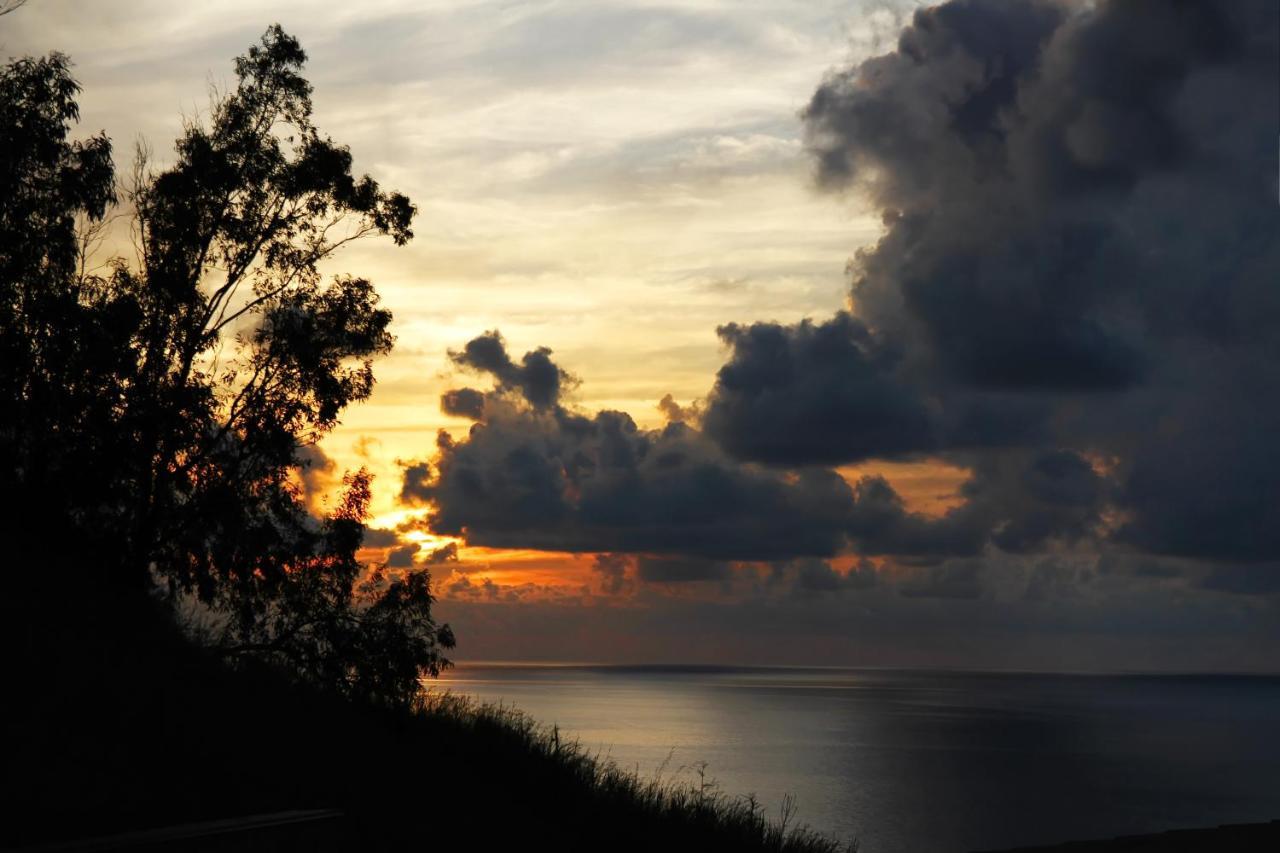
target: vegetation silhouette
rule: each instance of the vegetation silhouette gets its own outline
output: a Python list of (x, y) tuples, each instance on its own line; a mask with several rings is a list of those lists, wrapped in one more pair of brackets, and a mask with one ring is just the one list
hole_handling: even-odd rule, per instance
[[(426, 570), (365, 576), (357, 559), (369, 497), (369, 476), (364, 470), (347, 476), (345, 496), (326, 519), (309, 512), (299, 475), (309, 448), (333, 428), (346, 405), (366, 399), (374, 386), (371, 358), (391, 350), (390, 315), (367, 280), (342, 275), (324, 282), (317, 266), (347, 243), (378, 233), (406, 244), (415, 209), (406, 197), (351, 174), (351, 153), (318, 132), (311, 121), (311, 86), (299, 75), (306, 54), (276, 25), (235, 64), (235, 88), (214, 98), (207, 121), (187, 121), (172, 166), (155, 172), (141, 150), (128, 187), (117, 193), (108, 139), (67, 142), (77, 89), (63, 56), (14, 62), (3, 73), (4, 151), (0, 229), (4, 416), (0, 439), (7, 493), (23, 496), (18, 530), (51, 529), (61, 544), (95, 557), (59, 571), (92, 575), (75, 582), (145, 594), (161, 583), (171, 599), (198, 601), (212, 646), (225, 657), (264, 657), (306, 680), (355, 696), (393, 704), (411, 702), (422, 676), (438, 674), (454, 641), (449, 627), (434, 624)], [(104, 275), (89, 271), (87, 255), (119, 193), (129, 202), (137, 264), (114, 258)]]
[[(371, 488), (367, 471), (347, 475), (343, 499), (323, 519), (311, 513), (302, 479), (310, 448), (373, 389), (372, 360), (391, 349), (390, 318), (369, 281), (348, 275), (324, 280), (318, 266), (350, 241), (380, 235), (405, 244), (415, 211), (408, 198), (351, 173), (352, 154), (315, 129), (299, 43), (274, 25), (235, 65), (236, 85), (215, 97), (205, 119), (186, 122), (171, 165), (157, 170), (143, 148), (128, 180), (118, 183), (106, 135), (71, 140), (79, 89), (63, 55), (14, 60), (0, 70), (0, 480), (6, 576), (0, 623), (6, 673), (1, 847), (302, 807), (340, 808), (346, 816), (342, 846), (356, 850), (457, 843), (486, 849), (539, 842), (550, 849), (835, 850), (832, 841), (766, 821), (754, 800), (730, 800), (708, 789), (641, 781), (513, 712), (422, 693), (421, 680), (447, 667), (453, 632), (434, 620), (428, 572), (364, 566), (357, 560)], [(137, 257), (95, 264), (95, 246), (127, 222)]]

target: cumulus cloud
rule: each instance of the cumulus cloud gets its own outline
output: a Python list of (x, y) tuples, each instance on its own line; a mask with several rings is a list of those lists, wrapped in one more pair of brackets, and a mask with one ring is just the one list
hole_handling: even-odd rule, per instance
[(413, 558), (418, 550), (418, 546), (414, 544), (394, 548), (389, 552), (387, 560), (387, 566), (391, 568), (411, 568), (414, 564)]
[(657, 407), (668, 423), (686, 423), (692, 425), (696, 425), (700, 423), (704, 413), (704, 409), (701, 401), (694, 401), (686, 406), (680, 405), (674, 398), (672, 394), (668, 393), (662, 397)]
[[(731, 354), (717, 378), (704, 420), (707, 432), (732, 457), (782, 466), (831, 464), (930, 452), (973, 471), (963, 506), (939, 521), (909, 517), (883, 481), (866, 480), (855, 489), (854, 539), (872, 551), (929, 556), (977, 554), (990, 546), (1018, 554), (1075, 543), (1215, 561), (1261, 561), (1280, 550), (1280, 508), (1268, 496), (1280, 474), (1280, 457), (1271, 446), (1280, 421), (1280, 244), (1275, 172), (1278, 28), (1274, 5), (1257, 0), (1230, 4), (1063, 3), (956, 0), (916, 12), (893, 50), (830, 74), (802, 113), (821, 188), (853, 191), (882, 211), (885, 233), (852, 261), (851, 313), (789, 326), (767, 323), (721, 329)], [(1109, 459), (1103, 472), (1087, 459)]]
[(811, 597), (855, 591), (868, 590), (882, 583), (880, 577), (871, 561), (864, 559), (845, 572), (838, 571), (827, 559), (801, 558), (787, 563), (775, 564), (768, 582), (774, 586), (781, 584), (788, 585), (793, 595), (800, 597)]
[(431, 479), (433, 475), (432, 466), (426, 461), (411, 461), (403, 465), (402, 486), (399, 498), (402, 503), (412, 504), (421, 500), (429, 492)]
[[(497, 331), (490, 331), (469, 341), (461, 351), (450, 351), (450, 359), (457, 366), (477, 372), (491, 375), (500, 389), (518, 392), (534, 408), (545, 409), (557, 403), (564, 386), (574, 383), (573, 377), (553, 363), (550, 349), (542, 348), (525, 353), (518, 365), (507, 354), (504, 340)], [(442, 399), (442, 406), (450, 413), (478, 417), (482, 398), (478, 391), (469, 388), (448, 391)], [(456, 411), (450, 411), (450, 405), (457, 406)]]
[[(1106, 492), (1089, 462), (1070, 450), (1014, 451), (976, 456), (968, 465), (974, 474), (962, 487), (963, 504), (937, 518), (912, 511), (885, 478), (868, 474), (852, 486), (833, 469), (810, 465), (791, 470), (735, 459), (707, 434), (678, 420), (656, 430), (640, 429), (628, 415), (618, 411), (574, 412), (555, 399), (535, 405), (517, 384), (501, 383), (483, 399), (483, 416), (461, 440), (440, 432), (435, 460), (405, 465), (402, 498), (434, 507), (427, 526), (435, 534), (464, 537), (472, 545), (640, 555), (634, 574), (640, 581), (668, 583), (726, 578), (731, 560), (757, 562), (830, 557), (853, 550), (866, 555), (908, 558), (917, 566), (980, 553), (992, 544), (1011, 552), (1024, 552), (1055, 543), (1068, 544), (1087, 535), (1097, 523)], [(511, 362), (502, 347), (487, 356), (500, 370)], [(502, 339), (491, 333), (478, 338), (487, 347)], [(544, 349), (552, 373), (563, 373)]]
[(830, 464), (930, 450), (934, 443), (932, 418), (921, 396), (894, 376), (898, 355), (878, 342), (863, 323), (843, 312), (825, 323), (803, 322), (790, 328), (774, 323), (723, 326), (717, 331), (732, 353), (729, 361), (720, 369), (703, 421), (706, 433), (736, 457), (778, 465)]
[(456, 542), (450, 542), (429, 551), (424, 562), (428, 565), (433, 566), (438, 566), (450, 563), (459, 563), (458, 547)]
[(464, 417), (474, 420), (479, 420), (483, 414), (484, 396), (482, 392), (471, 388), (461, 388), (448, 390), (441, 397), (441, 408), (444, 413), (455, 416)]
[(398, 534), (394, 530), (366, 527), (363, 534), (362, 542), (362, 546), (368, 548), (389, 548), (398, 544)]
[[(568, 410), (556, 397), (530, 397), (524, 384), (502, 381), (485, 399), (484, 416), (460, 442), (441, 434), (433, 467), (420, 462), (406, 467), (402, 496), (409, 501), (430, 502), (436, 506), (429, 525), (438, 534), (465, 536), (469, 544), (579, 552), (607, 552), (694, 557), (716, 560), (765, 560), (803, 555), (831, 556), (844, 548), (851, 491), (843, 479), (830, 470), (814, 469), (791, 475), (742, 464), (732, 459), (697, 430), (678, 422), (659, 430), (643, 430), (625, 413), (607, 410), (585, 415)], [(506, 370), (511, 363), (495, 334), (475, 339), (463, 352), (483, 350), (495, 374)], [(536, 350), (548, 365), (546, 375), (565, 375), (544, 350)]]
[[(1273, 192), (1257, 181), (1274, 169), (1275, 75), (1258, 61), (1275, 49), (1275, 11), (1258, 2), (1229, 5), (1103, 3), (1089, 10), (1054, 2), (1005, 3), (991, 0), (958, 0), (918, 12), (894, 51), (833, 75), (817, 90), (804, 114), (820, 183), (831, 188), (859, 187), (885, 214), (888, 227), (882, 241), (857, 259), (854, 295), (861, 317), (902, 339), (953, 381), (977, 387), (1080, 390), (1125, 388), (1142, 381), (1159, 348), (1153, 340), (1174, 332), (1205, 333), (1205, 318), (1182, 300), (1231, 288), (1256, 291), (1259, 267), (1202, 252), (1212, 240), (1275, 222)], [(1226, 200), (1232, 198), (1233, 214), (1215, 225), (1201, 219), (1201, 206)], [(1227, 125), (1210, 129), (1202, 116), (1212, 99), (1226, 97), (1235, 105), (1215, 108)], [(1173, 243), (1176, 225), (1191, 238), (1193, 257)]]

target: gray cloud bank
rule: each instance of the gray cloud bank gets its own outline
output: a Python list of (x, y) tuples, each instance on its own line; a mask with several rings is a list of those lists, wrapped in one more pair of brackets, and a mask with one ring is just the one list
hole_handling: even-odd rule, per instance
[[(962, 461), (972, 474), (961, 488), (962, 504), (939, 517), (913, 512), (885, 478), (866, 474), (851, 486), (835, 469), (815, 465), (785, 468), (738, 459), (707, 432), (677, 420), (658, 430), (641, 430), (627, 413), (607, 410), (584, 415), (563, 404), (560, 377), (568, 376), (545, 348), (526, 353), (519, 363), (540, 366), (532, 373), (511, 357), (501, 336), (492, 331), (474, 339), (452, 357), (458, 365), (491, 378), (492, 390), (463, 389), (476, 403), (465, 407), (476, 422), (462, 441), (441, 432), (434, 460), (406, 464), (401, 499), (409, 504), (433, 504), (430, 528), (437, 534), (464, 536), (472, 546), (642, 555), (632, 574), (641, 581), (664, 583), (725, 579), (734, 561), (805, 565), (796, 583), (824, 588), (812, 562), (854, 551), (914, 566), (933, 566), (997, 549), (1008, 554), (1033, 554), (1049, 548), (1067, 548), (1097, 537), (1113, 488), (1082, 455), (1070, 450), (1014, 447), (970, 455)], [(457, 389), (444, 393), (441, 405), (459, 412)], [(913, 594), (931, 595), (932, 586), (915, 584)], [(609, 562), (614, 579), (622, 574)]]
[[(820, 187), (861, 192), (882, 211), (887, 231), (852, 262), (854, 318), (842, 315), (824, 324), (730, 326), (720, 331), (732, 353), (710, 396), (705, 422), (713, 437), (741, 458), (773, 465), (826, 464), (930, 452), (974, 466), (1011, 452), (1041, 454), (1027, 473), (1053, 505), (1104, 500), (1124, 521), (1103, 539), (1144, 552), (1243, 563), (1274, 560), (1280, 551), (1280, 503), (1273, 499), (1280, 466), (1274, 435), (1280, 423), (1280, 207), (1277, 203), (1277, 9), (1273, 3), (1105, 2), (1091, 8), (1066, 3), (959, 0), (918, 12), (893, 51), (828, 76), (803, 113)], [(1107, 488), (1090, 482), (1074, 453), (1110, 461)], [(1072, 520), (1042, 515), (1034, 524), (1071, 528)], [(1039, 536), (1005, 527), (1005, 540)], [(1075, 483), (1063, 492), (1049, 482), (1057, 476)]]

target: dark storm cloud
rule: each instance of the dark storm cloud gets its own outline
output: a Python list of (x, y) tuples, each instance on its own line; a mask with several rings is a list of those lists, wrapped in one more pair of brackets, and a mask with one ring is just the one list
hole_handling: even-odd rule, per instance
[(486, 417), (463, 442), (441, 437), (435, 477), (427, 482), (407, 472), (404, 495), (437, 505), (430, 524), (436, 533), (466, 536), (469, 543), (494, 547), (530, 547), (550, 550), (672, 554), (718, 559), (768, 559), (802, 554), (831, 555), (845, 547), (846, 516), (850, 503), (848, 486), (836, 473), (816, 469), (791, 478), (736, 463), (694, 430), (678, 423), (656, 431), (640, 430), (625, 413), (604, 411), (586, 417), (563, 410), (541, 411), (503, 398), (486, 402)]
[(392, 549), (389, 553), (387, 560), (387, 566), (391, 568), (408, 568), (413, 566), (413, 556), (418, 552), (418, 545), (412, 544)]
[[(1239, 246), (1242, 236), (1275, 235), (1275, 4), (1104, 3), (1089, 11), (1056, 3), (956, 2), (919, 12), (893, 52), (831, 76), (814, 95), (804, 114), (821, 184), (834, 188), (858, 185), (884, 210), (889, 229), (880, 243), (857, 258), (854, 293), (860, 316), (956, 383), (976, 387), (1082, 391), (1128, 388), (1146, 377), (1168, 333), (1214, 333), (1211, 324), (1239, 327), (1245, 317), (1220, 317), (1237, 296), (1261, 296), (1273, 320), (1277, 303), (1257, 277), (1275, 271), (1274, 239), (1245, 248), (1237, 258), (1212, 249)], [(1203, 209), (1230, 207), (1223, 221), (1204, 221)]]
[(979, 518), (966, 509), (949, 511), (942, 519), (933, 519), (908, 512), (901, 498), (881, 476), (867, 476), (857, 482), (854, 492), (855, 511), (850, 518), (850, 531), (863, 552), (936, 559), (953, 554), (976, 554), (981, 550), (986, 534)]
[(636, 560), (637, 578), (648, 583), (684, 583), (706, 581), (725, 581), (731, 576), (731, 565), (725, 561), (678, 557), (664, 557), (642, 556)]
[(432, 467), (428, 462), (416, 461), (405, 464), (402, 479), (402, 488), (399, 496), (400, 502), (412, 504), (423, 499), (423, 495), (427, 493), (433, 473)]
[(427, 565), (442, 565), (448, 563), (455, 563), (459, 562), (458, 551), (458, 545), (454, 542), (450, 542), (428, 552), (427, 557), (425, 561)]
[[(803, 112), (820, 186), (858, 190), (882, 211), (887, 230), (851, 263), (853, 312), (822, 323), (725, 327), (731, 356), (720, 373), (704, 421), (708, 434), (736, 458), (778, 465), (828, 464), (930, 452), (971, 470), (964, 505), (938, 520), (908, 515), (883, 480), (857, 486), (851, 533), (861, 550), (934, 558), (998, 549), (1018, 554), (1082, 543), (1221, 562), (1266, 560), (1280, 551), (1280, 505), (1272, 499), (1280, 468), (1274, 437), (1280, 429), (1280, 218), (1276, 182), (1278, 21), (1275, 3), (1189, 4), (1154, 2), (1067, 3), (958, 0), (918, 12), (893, 51), (828, 76)], [(1109, 507), (1123, 523), (1101, 523)]]
[(880, 577), (870, 561), (864, 560), (844, 573), (836, 570), (829, 561), (813, 558), (803, 558), (782, 564), (774, 564), (770, 584), (789, 583), (792, 594), (802, 597), (818, 596), (871, 589), (880, 583)]
[(399, 540), (396, 531), (392, 530), (366, 527), (363, 534), (362, 543), (362, 547), (371, 548), (387, 548), (395, 546)]
[(897, 369), (903, 353), (857, 319), (842, 311), (825, 323), (727, 325), (718, 331), (731, 350), (729, 361), (719, 371), (705, 409), (697, 413), (706, 432), (737, 458), (781, 466), (847, 463), (924, 454), (937, 451), (1030, 444), (1047, 439), (1046, 422), (1053, 411), (1045, 399), (998, 390), (961, 388), (914, 380)]
[(702, 424), (708, 435), (736, 457), (778, 465), (828, 464), (930, 450), (934, 443), (931, 417), (919, 395), (893, 377), (898, 355), (880, 346), (862, 323), (843, 312), (826, 323), (816, 324), (806, 321), (790, 328), (773, 323), (722, 326), (717, 332), (731, 350), (730, 359), (719, 371)]
[(1032, 553), (1053, 542), (1069, 544), (1092, 537), (1101, 519), (1108, 495), (1105, 483), (1088, 461), (1074, 451), (1059, 449), (1043, 449), (1029, 452), (986, 453), (976, 458), (973, 478), (960, 488), (967, 502), (957, 513), (984, 517), (994, 545), (1009, 553)]
[(1035, 140), (1054, 137), (1037, 111), (1046, 109), (1036, 91), (1047, 55), (1072, 20), (1058, 3), (956, 2), (918, 12), (894, 51), (828, 78), (804, 111), (810, 145), (818, 160), (820, 182), (833, 188), (857, 184), (884, 210), (888, 231), (878, 245), (858, 258), (853, 292), (860, 312), (873, 326), (900, 337), (936, 371), (959, 383), (973, 387), (1077, 390), (1126, 387), (1138, 379), (1143, 365), (1122, 297), (1132, 289), (1130, 248), (1091, 209), (1071, 210), (1040, 174), (1049, 158), (1038, 153)]
[(1120, 499), (1131, 515), (1118, 532), (1118, 540), (1147, 552), (1243, 562), (1273, 561), (1280, 553), (1280, 501), (1275, 500), (1280, 474), (1280, 359), (1252, 349), (1257, 361), (1243, 365), (1219, 355), (1188, 369), (1188, 387), (1173, 401), (1161, 400), (1167, 414), (1160, 425), (1136, 442), (1126, 461)]
[[(1089, 463), (1070, 450), (1007, 451), (975, 457), (972, 477), (961, 489), (966, 503), (937, 518), (913, 512), (883, 477), (865, 476), (851, 488), (834, 470), (811, 466), (789, 471), (734, 459), (704, 433), (679, 421), (657, 430), (642, 430), (622, 412), (575, 413), (562, 406), (538, 407), (516, 385), (502, 383), (483, 400), (484, 416), (461, 441), (441, 432), (435, 461), (406, 466), (402, 496), (407, 501), (434, 504), (429, 528), (437, 534), (465, 536), (474, 545), (645, 555), (635, 573), (640, 580), (669, 582), (723, 578), (728, 561), (770, 561), (832, 556), (851, 549), (867, 555), (904, 557), (919, 565), (979, 554), (992, 542), (1007, 550), (1019, 552), (1082, 538), (1097, 521), (1105, 490)], [(509, 365), (504, 346), (488, 350), (488, 364)], [(502, 339), (490, 333), (478, 339), (487, 347)]]
[[(573, 381), (571, 376), (555, 365), (548, 348), (541, 348), (525, 353), (520, 364), (515, 364), (506, 351), (505, 343), (498, 331), (491, 331), (469, 341), (461, 352), (450, 351), (450, 359), (460, 367), (491, 375), (501, 389), (518, 391), (534, 408), (545, 409), (556, 404), (565, 385)], [(453, 413), (470, 415), (479, 401), (473, 389), (458, 389), (445, 393), (442, 405), (450, 401), (458, 403), (462, 408)]]
[(477, 420), (481, 418), (483, 413), (484, 397), (483, 392), (470, 388), (450, 389), (441, 396), (441, 410), (447, 414)]
[(901, 556), (919, 564), (936, 562), (948, 557), (980, 555), (990, 544), (1010, 553), (1030, 553), (1052, 545), (1066, 545), (1091, 536), (1099, 521), (1105, 498), (1103, 482), (1085, 459), (1069, 450), (988, 452), (971, 460), (972, 476), (959, 488), (964, 503), (935, 518), (909, 512), (901, 498), (882, 476), (864, 476), (855, 486), (849, 531), (857, 550), (867, 554)]

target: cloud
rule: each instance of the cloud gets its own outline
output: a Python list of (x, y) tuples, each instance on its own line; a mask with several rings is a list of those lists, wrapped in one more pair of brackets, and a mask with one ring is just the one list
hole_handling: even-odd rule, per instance
[[(531, 405), (540, 410), (551, 407), (558, 403), (563, 387), (575, 380), (551, 360), (551, 349), (541, 348), (525, 353), (520, 364), (514, 363), (506, 351), (505, 343), (498, 331), (492, 331), (471, 339), (460, 352), (451, 351), (449, 355), (454, 365), (477, 372), (490, 374), (502, 390), (516, 391)], [(459, 389), (445, 393), (441, 403), (449, 411), (446, 401), (457, 403), (470, 411), (482, 400), (474, 389)]]
[(485, 578), (479, 582), (473, 582), (467, 575), (459, 575), (449, 582), (446, 588), (450, 598), (490, 600), (497, 600), (502, 597), (503, 591), (501, 587), (491, 579)]
[[(427, 523), (434, 534), (464, 537), (472, 545), (559, 551), (641, 555), (634, 574), (642, 581), (675, 582), (725, 578), (728, 561), (766, 562), (804, 557), (827, 558), (846, 552), (905, 558), (917, 566), (980, 553), (992, 544), (1011, 552), (1028, 552), (1053, 543), (1071, 543), (1089, 534), (1100, 518), (1106, 490), (1088, 462), (1071, 450), (1011, 451), (976, 456), (966, 464), (974, 473), (961, 489), (966, 502), (937, 518), (911, 511), (885, 478), (868, 474), (851, 487), (835, 470), (812, 465), (790, 470), (735, 459), (707, 434), (679, 421), (645, 431), (623, 412), (579, 413), (558, 405), (534, 404), (517, 383), (501, 383), (483, 396), (483, 417), (462, 440), (440, 432), (435, 460), (405, 465), (402, 499), (435, 507)], [(485, 362), (501, 372), (511, 364), (498, 334), (481, 335)], [(564, 373), (548, 359), (549, 374)]]
[(703, 422), (707, 433), (733, 458), (782, 466), (821, 465), (931, 453), (973, 471), (963, 506), (938, 520), (907, 515), (883, 480), (857, 485), (851, 533), (859, 550), (928, 557), (975, 555), (992, 546), (1013, 554), (1079, 545), (1219, 561), (1261, 561), (1280, 550), (1280, 508), (1267, 496), (1280, 471), (1273, 440), (1280, 423), (1280, 247), (1275, 175), (1278, 32), (1272, 4), (1007, 3), (996, 0), (955, 0), (916, 13), (893, 50), (829, 74), (802, 113), (820, 188), (856, 192), (881, 212), (885, 233), (852, 261), (851, 310), (827, 321), (723, 327), (730, 355), (717, 377)]
[(366, 527), (363, 534), (362, 547), (369, 548), (389, 548), (398, 544), (399, 540), (397, 532), (393, 530)]
[(449, 542), (428, 552), (426, 559), (424, 560), (425, 564), (432, 566), (437, 566), (449, 563), (459, 563), (458, 546), (456, 542)]
[(1280, 504), (1273, 497), (1280, 474), (1280, 458), (1275, 445), (1280, 426), (1280, 359), (1253, 352), (1259, 359), (1247, 366), (1221, 357), (1189, 369), (1188, 387), (1174, 400), (1160, 402), (1167, 409), (1158, 429), (1149, 430), (1133, 447), (1124, 464), (1120, 501), (1127, 510), (1127, 522), (1117, 533), (1118, 540), (1147, 552), (1239, 562), (1263, 563), (1280, 555)]
[(704, 413), (704, 408), (700, 401), (694, 401), (687, 406), (681, 406), (674, 398), (672, 394), (668, 393), (662, 397), (658, 404), (657, 408), (668, 423), (684, 423), (697, 426), (700, 422)]
[(982, 563), (975, 560), (956, 560), (928, 570), (915, 573), (914, 577), (898, 584), (898, 591), (900, 595), (910, 598), (975, 599), (983, 595), (982, 572)]
[(854, 298), (860, 316), (909, 347), (935, 371), (963, 385), (988, 388), (1075, 389), (1123, 388), (1139, 380), (1141, 351), (1128, 324), (1123, 297), (1131, 291), (1133, 262), (1126, 245), (1093, 208), (1074, 208), (1040, 175), (1027, 174), (1036, 146), (1059, 142), (1044, 124), (1038, 91), (1046, 57), (1062, 43), (1059, 33), (1074, 26), (1065, 6), (1054, 2), (1003, 3), (959, 0), (918, 12), (900, 38), (897, 50), (832, 75), (816, 92), (803, 114), (821, 185), (835, 189), (857, 185), (885, 213), (887, 234), (855, 262)]
[[(1205, 254), (1189, 260), (1166, 228), (1178, 222), (1197, 252), (1218, 231), (1238, 235), (1245, 222), (1257, 228), (1275, 216), (1274, 194), (1241, 181), (1271, 166), (1276, 110), (1257, 110), (1276, 90), (1275, 76), (1262, 60), (1275, 53), (1275, 19), (1264, 3), (1141, 6), (1114, 2), (1076, 10), (1066, 4), (958, 0), (918, 12), (899, 40), (899, 49), (833, 75), (814, 94), (803, 114), (821, 185), (830, 188), (860, 187), (886, 215), (887, 233), (856, 261), (854, 296), (861, 317), (919, 350), (937, 370), (969, 386), (1036, 389), (1123, 389), (1141, 381), (1154, 355), (1151, 339), (1173, 331), (1205, 333), (1206, 319), (1183, 304), (1175, 317), (1166, 299), (1233, 285), (1256, 290), (1257, 266)], [(1225, 223), (1204, 222), (1198, 211), (1226, 197), (1238, 203)], [(1154, 204), (1177, 200), (1179, 205), (1160, 212)]]
[(799, 554), (834, 555), (844, 544), (843, 514), (848, 505), (848, 486), (833, 472), (812, 471), (791, 482), (778, 475), (747, 469), (728, 459), (695, 431), (675, 424), (659, 431), (641, 431), (624, 413), (605, 411), (590, 417), (560, 413), (509, 412), (492, 417), (462, 442), (441, 442), (437, 481), (413, 493), (437, 505), (431, 524), (436, 533), (465, 536), (470, 544), (579, 552), (610, 551), (696, 555), (720, 559), (762, 559)]
[(774, 565), (770, 585), (788, 584), (793, 594), (802, 597), (820, 596), (845, 592), (868, 590), (880, 584), (881, 580), (875, 566), (865, 558), (843, 573), (834, 568), (830, 561), (812, 558), (802, 558), (786, 563)]
[(979, 556), (991, 547), (1013, 554), (1033, 553), (1054, 546), (1064, 546), (1092, 538), (1101, 522), (1107, 495), (1104, 482), (1086, 460), (1071, 450), (1056, 449), (1032, 451), (1011, 450), (973, 454), (967, 462), (972, 476), (959, 487), (965, 502), (936, 517), (911, 512), (885, 478), (867, 474), (855, 484), (849, 531), (856, 548), (864, 554), (906, 557), (918, 565), (961, 556)]
[[(894, 51), (833, 74), (815, 93), (803, 115), (821, 186), (836, 189), (858, 186), (885, 214), (888, 229), (881, 241), (856, 259), (853, 295), (861, 318), (910, 348), (937, 372), (967, 386), (1046, 390), (1124, 389), (1143, 381), (1159, 351), (1158, 339), (1170, 333), (1208, 333), (1208, 319), (1186, 300), (1230, 289), (1244, 295), (1258, 290), (1257, 249), (1236, 259), (1205, 251), (1219, 235), (1231, 245), (1275, 219), (1274, 193), (1248, 181), (1273, 171), (1274, 108), (1275, 76), (1263, 60), (1275, 54), (1275, 11), (1262, 2), (1204, 5), (1101, 3), (1092, 9), (1053, 2), (1004, 3), (993, 0), (958, 0), (918, 12)], [(1223, 221), (1207, 222), (1200, 213), (1231, 198), (1232, 211)]]
[(728, 562), (717, 560), (695, 559), (679, 557), (654, 557), (645, 555), (637, 560), (637, 577), (644, 582), (661, 584), (727, 580), (731, 575), (732, 567)]
[(413, 557), (418, 552), (418, 547), (415, 543), (391, 549), (388, 555), (387, 562), (387, 566), (391, 568), (411, 568), (414, 564)]
[(336, 482), (336, 464), (318, 445), (301, 445), (296, 448), (294, 456), (302, 491), (304, 502), (313, 509), (318, 508), (323, 499)]
[(441, 409), (444, 413), (455, 416), (464, 417), (474, 420), (479, 420), (483, 413), (484, 397), (482, 392), (471, 388), (450, 389), (441, 396)]
[(430, 491), (430, 483), (433, 473), (431, 465), (424, 461), (412, 461), (403, 464), (402, 487), (399, 497), (401, 502), (412, 505), (421, 502)]
[(808, 321), (787, 328), (775, 323), (722, 326), (717, 332), (731, 350), (731, 358), (719, 371), (703, 420), (706, 432), (735, 457), (777, 465), (830, 464), (928, 451), (934, 446), (934, 429), (929, 411), (919, 395), (893, 375), (899, 358), (892, 350), (881, 346), (864, 324), (844, 312), (819, 325)]
[(883, 477), (873, 475), (860, 479), (854, 488), (854, 511), (850, 516), (850, 532), (863, 553), (883, 555), (888, 554), (933, 560), (956, 554), (966, 555), (980, 553), (988, 532), (968, 505), (936, 519), (909, 512), (900, 497)]
[(617, 554), (597, 554), (593, 561), (592, 570), (601, 576), (601, 588), (606, 594), (613, 595), (619, 594), (625, 589), (627, 570), (633, 561), (627, 555)]
[[(429, 524), (436, 534), (465, 536), (469, 544), (576, 552), (607, 552), (694, 557), (716, 560), (765, 560), (803, 555), (830, 556), (845, 548), (851, 493), (843, 479), (830, 470), (812, 469), (789, 475), (738, 463), (692, 427), (674, 422), (659, 430), (643, 430), (625, 413), (608, 410), (580, 415), (537, 395), (531, 401), (524, 384), (503, 381), (485, 397), (484, 417), (461, 442), (441, 433), (434, 464), (416, 463), (406, 466), (402, 498), (436, 505)], [(468, 343), (469, 363), (489, 365), (496, 374), (508, 371), (510, 363), (498, 335), (490, 333)], [(548, 357), (545, 375), (564, 375)]]

